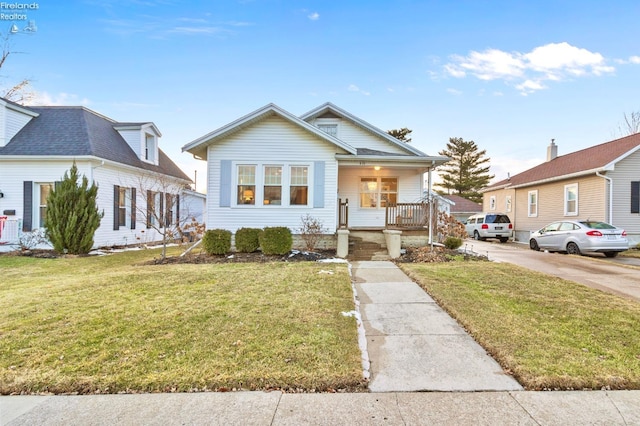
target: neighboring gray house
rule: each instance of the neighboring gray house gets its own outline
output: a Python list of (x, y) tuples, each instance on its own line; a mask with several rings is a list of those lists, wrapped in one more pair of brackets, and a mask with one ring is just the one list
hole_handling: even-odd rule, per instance
[(482, 204), (471, 201), (458, 195), (443, 195), (442, 197), (448, 200), (452, 203), (449, 213), (457, 220), (462, 223), (465, 223), (468, 218), (473, 215), (482, 212)]
[(159, 147), (161, 134), (152, 122), (125, 123), (116, 121), (81, 106), (22, 106), (0, 98), (0, 200), (0, 244), (16, 243), (21, 232), (28, 232), (43, 227), (46, 211), (46, 199), (56, 181), (60, 181), (75, 161), (80, 173), (98, 184), (97, 204), (104, 216), (94, 237), (95, 247), (158, 241), (160, 236), (152, 228), (149, 212), (152, 206), (163, 213), (163, 221), (169, 224), (178, 222), (181, 218), (180, 203), (181, 191), (192, 182)]

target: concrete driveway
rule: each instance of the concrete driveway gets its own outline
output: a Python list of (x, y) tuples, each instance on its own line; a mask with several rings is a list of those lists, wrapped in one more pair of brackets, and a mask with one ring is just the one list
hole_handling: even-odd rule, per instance
[(466, 239), (461, 248), (488, 256), (491, 261), (512, 263), (526, 268), (580, 283), (587, 286), (640, 301), (640, 259), (608, 259), (599, 255), (587, 256), (568, 255), (560, 253), (538, 252), (529, 249), (528, 245), (511, 242), (502, 244), (497, 241), (478, 241)]

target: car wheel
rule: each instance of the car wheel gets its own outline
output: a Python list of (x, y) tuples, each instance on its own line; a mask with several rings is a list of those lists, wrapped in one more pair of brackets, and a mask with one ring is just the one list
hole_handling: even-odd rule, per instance
[(506, 243), (508, 240), (508, 238), (504, 237), (503, 237), (499, 239), (501, 243)]
[(475, 230), (473, 236), (474, 239), (477, 240), (481, 240), (480, 236), (477, 230)]
[(567, 243), (566, 250), (568, 254), (580, 255), (581, 253), (579, 248), (577, 244), (573, 242)]
[(541, 250), (540, 249), (536, 240), (535, 239), (531, 239), (529, 243), (530, 249), (537, 251)]
[(618, 254), (618, 252), (606, 252), (604, 253), (607, 258), (613, 258), (617, 256)]

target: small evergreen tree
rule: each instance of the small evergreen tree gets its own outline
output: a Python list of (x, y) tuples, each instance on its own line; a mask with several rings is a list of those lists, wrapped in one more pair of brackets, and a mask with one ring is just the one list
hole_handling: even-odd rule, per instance
[(406, 128), (388, 130), (387, 133), (397, 139), (406, 143), (410, 143), (412, 140), (410, 136), (412, 132), (412, 130), (405, 127)]
[(78, 184), (79, 177), (77, 166), (74, 162), (69, 172), (65, 172), (62, 182), (57, 182), (47, 199), (47, 211), (44, 223), (47, 237), (56, 252), (74, 254), (87, 254), (91, 249), (94, 242), (93, 237), (100, 224), (103, 213), (99, 212), (96, 203), (96, 199), (98, 188), (94, 182), (89, 188), (87, 177), (83, 175), (81, 185)]

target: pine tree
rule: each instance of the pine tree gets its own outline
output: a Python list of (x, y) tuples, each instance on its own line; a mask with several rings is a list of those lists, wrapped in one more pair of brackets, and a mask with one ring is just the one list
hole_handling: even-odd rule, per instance
[(441, 155), (451, 157), (450, 161), (444, 165), (440, 173), (443, 182), (436, 185), (439, 187), (444, 188), (444, 192), (450, 194), (457, 194), (464, 198), (477, 202), (482, 202), (482, 195), (478, 191), (488, 185), (489, 181), (495, 176), (489, 174), (490, 167), (487, 163), (491, 160), (486, 156), (486, 150), (479, 151), (477, 146), (474, 141), (465, 141), (461, 138), (450, 138), (446, 148), (438, 153)]
[(69, 173), (65, 172), (63, 180), (57, 183), (47, 198), (47, 211), (44, 225), (47, 237), (52, 244), (56, 252), (74, 254), (87, 254), (93, 246), (95, 232), (99, 226), (103, 214), (97, 210), (96, 199), (98, 188), (94, 182), (89, 188), (87, 176), (82, 175), (82, 184), (78, 185), (79, 176), (77, 167), (74, 161)]
[(396, 138), (397, 139), (406, 143), (410, 143), (412, 140), (410, 136), (412, 132), (412, 130), (407, 128), (402, 128), (400, 129), (392, 129), (387, 131), (388, 134)]

